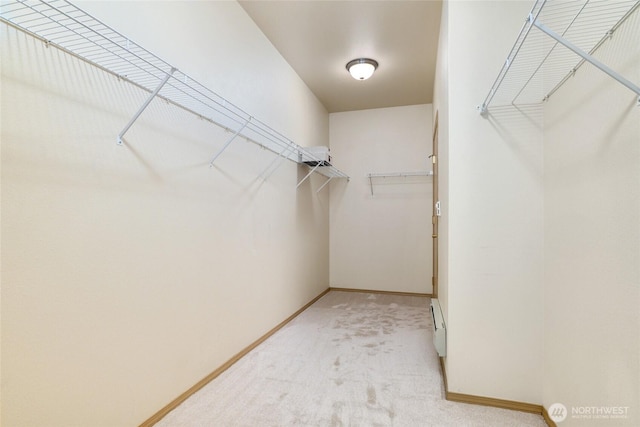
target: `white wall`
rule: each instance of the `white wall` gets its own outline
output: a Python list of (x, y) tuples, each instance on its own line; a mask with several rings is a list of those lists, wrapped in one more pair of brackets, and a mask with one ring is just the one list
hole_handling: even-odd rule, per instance
[[(116, 30), (130, 37), (139, 44), (179, 68), (204, 85), (266, 123), (303, 146), (325, 145), (328, 138), (328, 118), (326, 110), (246, 13), (234, 0), (212, 1), (190, 1), (188, 6), (179, 7), (172, 2), (155, 0), (118, 2), (115, 7), (111, 1), (82, 0), (76, 3), (89, 13), (108, 23)], [(147, 28), (158, 28), (154, 32)]]
[(445, 323), (448, 324), (448, 271), (449, 249), (449, 119), (449, 86), (448, 75), (449, 71), (448, 24), (448, 16), (449, 2), (443, 2), (440, 29), (436, 72), (434, 86), (434, 100), (433, 104), (434, 122), (435, 127), (435, 116), (438, 115), (438, 187), (441, 210), (438, 225), (438, 298), (443, 312)]
[[(563, 403), (571, 413), (562, 426), (638, 425), (640, 393), (640, 321), (638, 311), (640, 304), (640, 115), (635, 94), (587, 64), (541, 107), (490, 107), (488, 118), (480, 118), (473, 108), (482, 102), (531, 6), (529, 2), (451, 2), (444, 4), (434, 108), (441, 113), (448, 112), (448, 139), (441, 134), (441, 182), (448, 179), (449, 191), (443, 191), (443, 223), (449, 222), (448, 235), (441, 229), (441, 244), (449, 246), (441, 257), (441, 292), (449, 325), (447, 368), (450, 391), (543, 404), (547, 409), (554, 403)], [(640, 81), (639, 47), (640, 13), (636, 12), (597, 53), (598, 57), (634, 82)], [(593, 408), (629, 407), (625, 417), (617, 420), (572, 418), (571, 411)]]
[(338, 113), (330, 114), (330, 135), (332, 156), (337, 167), (349, 171), (351, 178), (350, 184), (333, 187), (331, 196), (330, 255), (331, 286), (351, 288), (426, 293), (431, 293), (431, 215), (432, 177), (406, 178), (376, 178), (373, 183), (373, 197), (367, 173), (430, 171), (432, 167), (428, 157), (431, 152), (432, 105), (409, 106)]
[[(625, 419), (580, 419), (569, 416), (561, 426), (640, 426), (640, 112), (635, 94), (594, 67), (586, 64), (545, 104), (545, 340), (545, 372), (544, 403), (546, 408), (555, 403), (563, 403), (569, 411), (583, 407), (629, 407)], [(635, 83), (640, 84), (640, 11), (636, 11), (596, 53), (596, 57)]]
[(539, 404), (542, 398), (543, 292), (543, 201), (541, 116), (539, 111), (519, 111), (512, 108), (493, 110), (488, 118), (481, 117), (475, 108), (485, 97), (530, 8), (530, 2), (453, 1), (448, 3), (448, 102), (449, 106), (448, 167), (448, 202), (445, 207), (448, 224), (448, 264), (444, 269), (448, 277), (446, 286), (448, 333), (447, 370), (449, 391)]
[[(274, 155), (240, 139), (231, 146), (209, 170), (208, 161), (230, 135), (200, 119), (155, 100), (127, 134), (127, 146), (117, 146), (114, 138), (148, 94), (2, 24), (2, 185), (2, 426), (88, 425), (97, 426), (137, 425), (329, 286), (329, 227), (328, 192), (314, 193), (324, 179), (316, 176), (296, 191), (296, 182), (307, 170), (287, 161), (266, 183), (258, 178)], [(301, 144), (328, 145), (328, 114), (236, 2), (106, 2), (82, 4), (97, 16), (193, 76)]]

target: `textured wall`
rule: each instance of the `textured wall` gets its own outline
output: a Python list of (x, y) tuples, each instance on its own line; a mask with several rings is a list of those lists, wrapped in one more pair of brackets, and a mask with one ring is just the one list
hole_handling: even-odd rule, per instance
[(333, 186), (331, 202), (331, 285), (337, 287), (431, 293), (431, 215), (432, 177), (404, 178), (377, 178), (373, 180), (373, 197), (367, 173), (430, 171), (432, 109), (430, 105), (423, 105), (377, 109), (330, 114), (331, 149), (336, 165), (350, 172), (352, 177), (349, 185)]
[[(640, 109), (637, 105), (637, 95), (592, 66), (586, 64), (545, 104), (545, 374), (544, 403), (546, 408), (555, 403), (563, 403), (570, 413), (562, 426), (635, 426), (640, 424), (640, 210)], [(640, 11), (636, 11), (596, 53), (597, 58), (635, 83), (640, 83)], [(584, 407), (629, 407), (619, 419), (573, 418), (572, 409), (584, 411)]]
[(454, 1), (448, 3), (448, 102), (449, 106), (448, 169), (448, 203), (445, 207), (448, 221), (447, 311), (448, 341), (447, 370), (450, 391), (534, 403), (540, 403), (542, 386), (543, 305), (543, 183), (541, 109), (493, 108), (487, 118), (480, 116), (475, 108), (485, 97), (530, 8), (529, 2)]
[(438, 262), (439, 266), (438, 275), (438, 297), (446, 324), (448, 316), (448, 287), (449, 231), (449, 125), (449, 49), (448, 45), (449, 29), (448, 15), (449, 3), (443, 2), (437, 61), (436, 78), (434, 84), (434, 99), (433, 106), (434, 122), (433, 126), (436, 127), (435, 117), (437, 114), (438, 140), (438, 173), (439, 197), (441, 205), (441, 213), (438, 226)]
[[(328, 192), (314, 193), (324, 179), (315, 176), (296, 191), (295, 185), (308, 169), (287, 162), (265, 182), (259, 177), (275, 156), (240, 138), (209, 169), (208, 161), (230, 134), (156, 99), (128, 132), (125, 147), (116, 146), (116, 136), (146, 98), (147, 93), (2, 24), (2, 352), (2, 424), (8, 426), (137, 425), (329, 286), (329, 229)], [(328, 144), (328, 114), (236, 2), (159, 2), (151, 7), (145, 2), (84, 3), (101, 19), (303, 145)]]

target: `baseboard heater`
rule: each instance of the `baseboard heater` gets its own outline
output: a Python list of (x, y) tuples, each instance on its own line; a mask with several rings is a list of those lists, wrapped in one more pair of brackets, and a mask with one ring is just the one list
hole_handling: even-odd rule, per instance
[(433, 330), (434, 334), (433, 339), (434, 345), (439, 356), (444, 358), (446, 355), (446, 328), (441, 308), (438, 299), (432, 298), (431, 301), (431, 309), (433, 324)]

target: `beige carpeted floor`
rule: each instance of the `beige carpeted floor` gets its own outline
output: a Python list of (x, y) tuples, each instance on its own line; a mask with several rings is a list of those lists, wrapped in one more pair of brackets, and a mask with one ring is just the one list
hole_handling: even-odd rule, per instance
[(546, 426), (541, 416), (514, 411), (445, 401), (439, 363), (432, 341), (428, 298), (332, 291), (161, 420), (156, 426), (251, 426), (456, 426)]

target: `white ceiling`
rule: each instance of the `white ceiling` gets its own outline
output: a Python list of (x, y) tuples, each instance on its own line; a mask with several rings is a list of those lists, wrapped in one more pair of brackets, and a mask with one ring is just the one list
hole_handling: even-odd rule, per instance
[[(323, 1), (240, 0), (240, 4), (298, 74), (324, 105), (329, 112), (336, 112), (428, 103), (432, 103), (435, 68), (441, 11), (441, 0)], [(345, 67), (348, 61), (362, 57), (372, 58), (379, 62), (379, 67), (369, 80), (357, 81), (350, 76)]]

